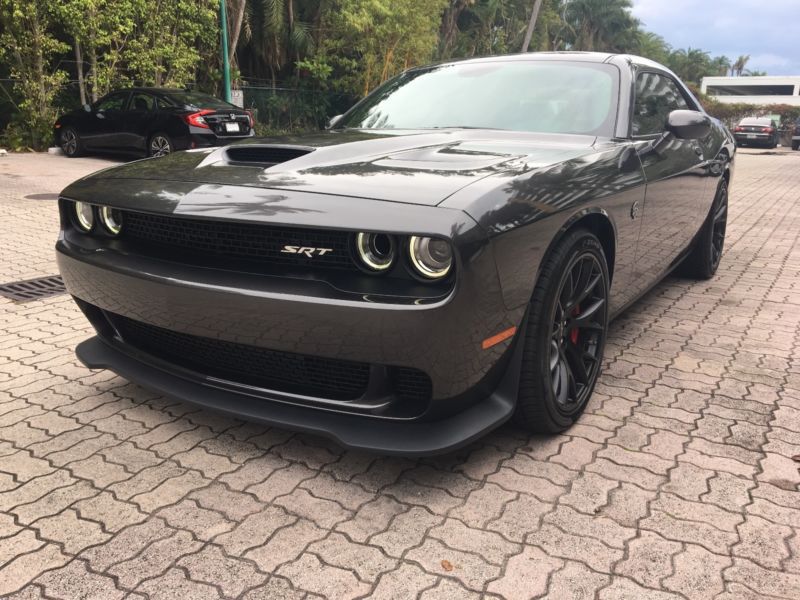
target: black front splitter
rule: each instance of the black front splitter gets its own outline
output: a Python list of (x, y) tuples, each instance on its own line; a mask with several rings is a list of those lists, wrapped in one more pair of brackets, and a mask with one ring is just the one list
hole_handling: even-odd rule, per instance
[(449, 417), (434, 421), (416, 421), (388, 420), (324, 410), (280, 402), (274, 402), (206, 385), (176, 375), (136, 359), (107, 343), (97, 336), (78, 344), (76, 353), (81, 362), (91, 369), (108, 369), (125, 378), (157, 393), (246, 420), (256, 421), (282, 428), (313, 433), (333, 439), (342, 446), (385, 454), (409, 456), (428, 456), (452, 451), (478, 438), (508, 420), (513, 413), (516, 401), (518, 378), (517, 360), (512, 361), (511, 367), (494, 393), (483, 400)]

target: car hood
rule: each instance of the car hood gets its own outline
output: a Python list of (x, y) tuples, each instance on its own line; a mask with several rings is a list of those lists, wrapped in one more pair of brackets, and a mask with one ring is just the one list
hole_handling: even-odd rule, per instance
[[(385, 131), (376, 132), (349, 130), (252, 140), (217, 149), (180, 152), (168, 157), (138, 161), (98, 173), (92, 177), (111, 179), (137, 179), (190, 182), (208, 184), (250, 186), (265, 189), (288, 190), (435, 206), (462, 188), (485, 177), (512, 169), (516, 171), (539, 168), (572, 159), (591, 151), (595, 138), (590, 136), (517, 133), (497, 130), (459, 130)], [(272, 162), (262, 159), (264, 155), (274, 161), (273, 150), (283, 162)]]

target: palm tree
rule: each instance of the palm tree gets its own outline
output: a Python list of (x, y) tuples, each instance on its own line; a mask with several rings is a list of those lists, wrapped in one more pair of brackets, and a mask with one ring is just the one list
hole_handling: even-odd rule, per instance
[(632, 6), (631, 0), (571, 0), (564, 9), (564, 16), (566, 23), (572, 34), (570, 46), (574, 50), (625, 52), (637, 48), (639, 37), (639, 21), (632, 16), (630, 10)]
[(731, 75), (742, 76), (743, 72), (745, 71), (746, 65), (750, 58), (750, 55), (740, 55), (736, 60), (731, 66)]
[(711, 62), (711, 66), (715, 75), (723, 76), (727, 74), (731, 67), (731, 63), (729, 58), (725, 56), (719, 56), (714, 58)]
[[(281, 72), (314, 49), (314, 41), (308, 24), (298, 18), (295, 0), (257, 0), (246, 3), (239, 43), (238, 64), (248, 66), (247, 72), (257, 76), (268, 75), (262, 70), (266, 66), (273, 84)], [(303, 1), (300, 6), (311, 4)]]
[(642, 56), (661, 63), (666, 64), (671, 50), (670, 46), (665, 41), (662, 37), (652, 32), (646, 31), (640, 31), (638, 42), (637, 53)]

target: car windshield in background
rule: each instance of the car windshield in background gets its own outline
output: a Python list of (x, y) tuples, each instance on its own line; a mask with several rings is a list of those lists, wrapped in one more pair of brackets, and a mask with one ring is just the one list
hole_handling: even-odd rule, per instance
[(611, 136), (616, 115), (616, 99), (618, 95), (618, 70), (615, 66), (598, 63), (554, 61), (550, 62), (496, 62), (452, 64), (409, 71), (386, 83), (359, 103), (335, 128), (380, 129), (482, 128), (521, 131)]
[(233, 105), (222, 100), (209, 95), (200, 93), (187, 91), (187, 92), (170, 93), (168, 98), (176, 103), (200, 109), (231, 109)]
[(771, 120), (766, 118), (745, 118), (740, 121), (739, 125), (752, 126), (771, 126)]

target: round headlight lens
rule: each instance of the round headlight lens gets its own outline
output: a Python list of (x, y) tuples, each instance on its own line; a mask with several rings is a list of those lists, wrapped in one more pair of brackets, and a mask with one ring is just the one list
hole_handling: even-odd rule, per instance
[(92, 205), (82, 202), (74, 202), (74, 210), (76, 222), (80, 229), (85, 232), (89, 232), (94, 226), (94, 211)]
[(409, 255), (413, 266), (418, 273), (424, 277), (431, 279), (439, 279), (445, 277), (450, 271), (452, 267), (453, 257), (452, 249), (449, 243), (443, 239), (415, 236), (409, 238)]
[(355, 244), (358, 257), (367, 268), (373, 271), (387, 271), (392, 265), (396, 256), (394, 239), (389, 235), (385, 234), (361, 232), (357, 234)]
[(103, 225), (108, 231), (110, 234), (117, 235), (121, 232), (122, 226), (122, 214), (119, 210), (104, 206), (100, 208), (100, 219)]

